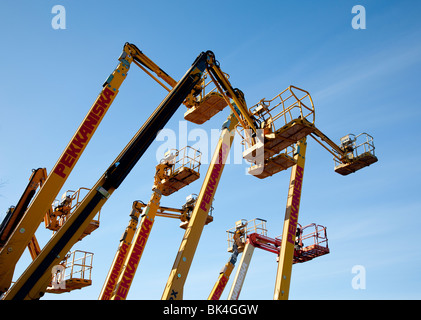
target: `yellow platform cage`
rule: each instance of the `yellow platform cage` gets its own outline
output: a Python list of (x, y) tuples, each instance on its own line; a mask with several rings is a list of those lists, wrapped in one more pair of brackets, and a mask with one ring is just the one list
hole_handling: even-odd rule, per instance
[[(52, 205), (52, 210), (46, 213), (44, 220), (46, 228), (51, 230), (56, 233), (60, 228), (67, 220), (70, 216), (77, 208), (88, 193), (91, 189), (82, 187), (77, 190), (78, 191), (69, 190), (65, 192), (62, 196), (60, 200), (56, 200)], [(81, 240), (86, 236), (90, 234), (99, 227), (100, 213), (100, 209), (95, 217), (90, 223), (87, 228), (83, 233), (79, 240)]]
[(160, 161), (171, 164), (165, 172), (165, 178), (161, 180), (162, 186), (163, 186), (162, 193), (165, 197), (179, 190), (183, 187), (188, 185), (200, 177), (201, 156), (201, 152), (189, 146), (186, 146), (179, 150), (175, 149), (171, 149), (166, 152), (165, 157)]
[[(192, 107), (187, 110), (184, 115), (184, 119), (191, 122), (198, 124), (202, 124), (208, 120), (216, 114), (224, 109), (228, 104), (223, 95), (219, 93), (215, 84), (210, 78), (207, 70), (203, 75), (202, 80), (200, 84), (196, 89), (198, 93), (194, 101), (189, 101), (189, 103)], [(227, 79), (230, 78), (228, 74), (224, 73)]]
[(347, 152), (345, 161), (340, 161), (334, 157), (335, 167), (334, 171), (342, 175), (347, 175), (356, 171), (362, 168), (370, 165), (378, 161), (378, 160), (375, 154), (375, 149), (372, 136), (366, 133), (362, 133), (357, 135), (349, 134), (342, 138), (340, 147)]
[(293, 158), (294, 146), (296, 142), (315, 131), (315, 108), (310, 94), (306, 91), (294, 86), (290, 86), (270, 100), (262, 99), (255, 105), (250, 108), (249, 112), (255, 124), (258, 129), (255, 135), (251, 130), (238, 126), (237, 131), (242, 139), (243, 151), (243, 158), (252, 165), (248, 172), (259, 178), (265, 178), (290, 167), (296, 163)]
[(235, 223), (235, 227), (227, 230), (228, 252), (233, 252), (233, 246), (235, 242), (237, 244), (238, 252), (242, 252), (244, 248), (247, 239), (247, 235), (252, 233), (256, 233), (265, 236), (267, 236), (266, 220), (258, 218), (253, 219), (248, 221), (245, 219), (240, 220)]

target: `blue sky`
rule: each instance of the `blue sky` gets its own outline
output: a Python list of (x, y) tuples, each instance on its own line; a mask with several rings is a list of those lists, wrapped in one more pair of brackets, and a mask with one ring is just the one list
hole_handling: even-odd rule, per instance
[[(313, 140), (309, 140), (299, 221), (304, 225), (314, 222), (327, 227), (331, 253), (307, 263), (294, 266), (289, 299), (421, 299), (419, 236), (417, 225), (421, 223), (419, 149), (418, 119), (421, 115), (419, 98), (421, 63), (421, 4), (414, 1), (355, 1), (200, 1), (126, 1), (123, 5), (114, 1), (62, 1), (2, 1), (0, 5), (0, 28), (1, 32), (0, 125), (0, 217), (19, 200), (32, 168), (45, 167), (50, 171), (97, 96), (103, 82), (114, 69), (125, 42), (132, 42), (175, 79), (179, 79), (201, 51), (212, 50), (233, 84), (244, 92), (249, 107), (263, 98), (271, 98), (292, 84), (309, 91), (315, 103), (317, 127), (335, 141), (349, 133), (368, 132), (373, 136), (379, 163), (344, 178), (334, 172), (332, 157)], [(206, 299), (222, 267), (229, 257), (225, 232), (239, 219), (265, 218), (270, 236), (280, 235), (282, 229), (290, 172), (285, 171), (263, 181), (245, 175), (246, 163), (227, 165), (215, 197), (214, 222), (205, 227), (184, 290), (184, 299)], [(115, 101), (62, 190), (92, 187), (167, 93), (134, 65)], [(129, 220), (133, 200), (147, 201), (150, 197), (157, 151), (163, 142), (156, 141), (102, 209), (100, 228), (73, 248), (94, 252), (93, 286), (64, 295), (46, 295), (43, 299), (97, 299), (121, 236)], [(157, 218), (129, 295), (128, 299), (160, 299), (183, 235), (177, 220)], [(275, 255), (256, 249), (240, 299), (272, 299), (276, 272)], [(198, 193), (207, 168), (206, 164), (201, 167), (202, 179), (160, 202), (165, 206), (180, 207), (189, 193)], [(187, 122), (188, 133), (200, 128), (209, 133), (220, 128), (228, 113), (225, 109), (202, 127)], [(54, 30), (51, 25), (53, 5), (62, 4), (66, 10), (66, 30)], [(366, 30), (354, 30), (351, 25), (354, 5), (363, 5), (366, 10)], [(362, 264), (366, 271), (366, 290), (352, 289), (352, 267)], [(166, 128), (178, 133), (185, 109), (181, 106)], [(18, 265), (16, 275), (21, 274), (30, 261), (26, 252)], [(41, 227), (37, 233), (40, 243), (45, 244), (51, 234)], [(193, 132), (189, 144), (196, 143)], [(226, 299), (228, 288), (221, 297)]]

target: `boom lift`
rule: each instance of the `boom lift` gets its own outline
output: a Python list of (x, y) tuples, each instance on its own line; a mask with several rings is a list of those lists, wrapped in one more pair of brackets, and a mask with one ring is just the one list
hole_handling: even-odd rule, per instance
[[(67, 254), (59, 264), (60, 268), (56, 268), (51, 277), (51, 286), (47, 287), (46, 292), (58, 294), (68, 292), (77, 289), (81, 289), (92, 284), (91, 276), (93, 256), (93, 253), (79, 250), (76, 250)], [(80, 204), (82, 199), (91, 189), (85, 188), (79, 188), (77, 191), (69, 190), (63, 194), (61, 200), (56, 200), (53, 204), (51, 209), (45, 214), (44, 219), (45, 228), (50, 230), (56, 233), (63, 225)], [(78, 240), (80, 241), (99, 227), (100, 211), (98, 211), (96, 217), (90, 221), (88, 226)], [(35, 235), (34, 234), (28, 246), (29, 251), (33, 260), (37, 257), (41, 250)]]
[[(142, 206), (140, 202), (134, 202), (130, 222), (124, 233), (109, 272), (106, 279), (99, 298), (102, 300), (125, 300), (128, 293), (145, 247), (155, 220), (155, 216), (158, 215), (160, 200), (162, 195), (167, 196), (175, 192), (188, 185), (199, 178), (200, 160), (201, 152), (190, 147), (185, 147), (179, 151), (177, 150), (172, 153), (168, 153), (156, 167), (156, 172), (154, 180), (153, 193), (150, 200), (146, 206)], [(137, 222), (139, 219), (139, 213), (141, 217), (140, 225), (137, 228)]]
[[(233, 88), (228, 79), (227, 74), (223, 73), (218, 62), (212, 52), (208, 51), (207, 71), (206, 76), (210, 77), (212, 81), (207, 84), (205, 80), (196, 86), (196, 90), (193, 96), (194, 100), (190, 100), (189, 104), (194, 106), (185, 113), (185, 119), (199, 124), (205, 122), (216, 113), (223, 109), (224, 104), (228, 105), (231, 109), (231, 113), (223, 126), (219, 140), (200, 191), (197, 202), (193, 211), (177, 255), (163, 294), (161, 299), (182, 299), (184, 284), (194, 256), (197, 245), (204, 227), (211, 203), (213, 199), (230, 149), (234, 138), (234, 130), (238, 124), (244, 128), (245, 137), (254, 141), (258, 129), (247, 108), (244, 96), (241, 90)], [(215, 84), (215, 89), (211, 90), (206, 94), (203, 94), (205, 88), (211, 83)], [(218, 105), (216, 111), (212, 106)]]
[(41, 188), (27, 209), (19, 206), (13, 213), (13, 228), (2, 234), (2, 241), (3, 245), (0, 252), (0, 293), (6, 292), (12, 281), (15, 266), (38, 227), (44, 215), (48, 210), (70, 174), (115, 98), (123, 81), (125, 80), (131, 64), (133, 62), (166, 88), (161, 81), (152, 75), (151, 71), (170, 85), (173, 86), (177, 83), (145, 55), (134, 44), (126, 43), (119, 59), (119, 64), (103, 84), (103, 88), (79, 127), (50, 173), (43, 182)]
[[(148, 205), (140, 201), (133, 201), (132, 210), (130, 216), (130, 221), (120, 241), (119, 247), (116, 254), (109, 272), (100, 294), (99, 299), (104, 300), (108, 300), (114, 296), (115, 286), (117, 284), (117, 280), (122, 271), (129, 247), (133, 240), (134, 234), (137, 228), (139, 217)], [(181, 220), (180, 228), (186, 229), (196, 202), (197, 200), (197, 195), (191, 194), (186, 199), (186, 203), (180, 208), (174, 208), (159, 206), (155, 216), (177, 219)], [(205, 224), (212, 222), (213, 218), (211, 214), (209, 214)]]
[[(179, 227), (186, 230), (189, 220), (190, 222), (192, 212), (197, 201), (198, 194), (192, 194), (188, 196), (187, 195), (185, 204), (183, 204), (181, 208), (174, 208), (159, 206), (156, 216), (177, 219), (181, 220)], [(147, 205), (140, 201), (135, 201), (134, 204), (139, 212), (142, 212)], [(213, 212), (213, 207), (210, 208), (205, 224), (206, 225), (213, 221), (212, 210)]]
[[(252, 164), (248, 172), (258, 178), (263, 179), (292, 166), (291, 177), (284, 223), (283, 234), (288, 235), (283, 237), (278, 267), (278, 273), (276, 281), (274, 299), (288, 299), (288, 294), (292, 267), (295, 232), (297, 225), (305, 158), (307, 135), (314, 139), (333, 155), (335, 163), (335, 172), (343, 175), (347, 175), (370, 165), (378, 161), (374, 153), (373, 139), (370, 135), (363, 133), (357, 136), (351, 134), (341, 138), (341, 146), (337, 145), (319, 130), (314, 124), (315, 115), (313, 100), (308, 92), (294, 86), (290, 86), (272, 99), (268, 100), (263, 99), (257, 104), (249, 109), (251, 116), (259, 125), (262, 130), (259, 135), (254, 136), (247, 134), (247, 129), (239, 127), (239, 132), (243, 139), (244, 150), (243, 157)], [(357, 138), (366, 138), (364, 142), (358, 143)]]
[[(228, 251), (232, 253), (237, 243), (241, 243), (239, 253), (243, 253), (228, 296), (228, 300), (238, 300), (252, 256), (255, 248), (259, 248), (276, 254), (278, 256), (281, 245), (281, 237), (271, 238), (267, 236), (266, 220), (257, 218), (249, 221), (241, 220), (237, 222), (234, 230), (232, 229), (227, 230), (228, 238)], [(313, 223), (303, 227), (298, 224), (297, 232), (297, 236), (294, 247), (294, 255), (293, 264), (309, 261), (315, 258), (329, 253), (327, 234), (326, 227), (321, 226)], [(241, 235), (238, 239), (237, 235), (239, 226), (242, 228)], [(224, 288), (223, 287), (218, 296), (213, 298), (219, 299)], [(219, 279), (213, 288), (220, 286)], [(226, 277), (225, 282), (228, 282), (230, 273)], [(314, 228), (314, 231), (310, 232), (306, 229)]]
[[(91, 284), (90, 275), (87, 270), (91, 271), (92, 265), (86, 265), (86, 254), (89, 254), (91, 262), (93, 253), (86, 253), (84, 258), (77, 258), (75, 262), (75, 255), (84, 253), (78, 250), (65, 257), (67, 258), (61, 264), (64, 268), (68, 270), (67, 274), (64, 273), (65, 270), (61, 270), (61, 276), (59, 280), (64, 280), (61, 286), (47, 288), (47, 292), (56, 293), (68, 292), (75, 289), (80, 289)], [(3, 241), (10, 236), (11, 231), (15, 229), (17, 224), (37, 190), (47, 178), (46, 168), (40, 168), (33, 171), (28, 184), (23, 194), (16, 207), (11, 207), (0, 228)], [(74, 208), (78, 205), (82, 188), (75, 192), (71, 191), (71, 195), (67, 192), (61, 202), (56, 205), (45, 214), (45, 219), (46, 228), (57, 231)], [(41, 250), (36, 237), (34, 235), (28, 244), (28, 251), (34, 260)], [(92, 220), (89, 229), (85, 230), (83, 237), (88, 235), (99, 226), (99, 212), (98, 215), (98, 220)], [(76, 270), (75, 267), (79, 267), (84, 270)], [(72, 201), (76, 200), (76, 204)], [(85, 275), (88, 277), (86, 280)], [(79, 278), (81, 276), (84, 278)]]
[(162, 129), (200, 80), (207, 64), (207, 57), (206, 53), (201, 53), (187, 72), (170, 92), (147, 120), (120, 154), (91, 189), (75, 211), (66, 222), (52, 238), (4, 297), (6, 299), (39, 299), (45, 291), (50, 279), (50, 270), (59, 263), (77, 240), (106, 201), (124, 180), (134, 166), (154, 140), (158, 132)]
[[(220, 95), (230, 107), (238, 122), (238, 130), (243, 139), (245, 150), (242, 156), (253, 164), (249, 172), (259, 178), (265, 178), (293, 166), (297, 167), (298, 155), (305, 150), (305, 140), (307, 135), (311, 135), (320, 143), (325, 142), (333, 148), (332, 154), (346, 167), (354, 171), (377, 161), (372, 148), (368, 155), (370, 162), (363, 161), (358, 157), (349, 156), (355, 151), (351, 148), (341, 148), (337, 146), (319, 130), (314, 125), (314, 106), (310, 94), (306, 91), (294, 86), (289, 87), (271, 100), (262, 99), (257, 105), (247, 110), (241, 91), (232, 89), (228, 80), (221, 71), (217, 62), (208, 66), (208, 72)], [(205, 212), (196, 206), (179, 250), (172, 270), (162, 297), (164, 299), (182, 299), (183, 288), (192, 259), (203, 228)], [(213, 167), (213, 161), (210, 166), (200, 193), (198, 203), (202, 202), (201, 195), (203, 198)], [(221, 145), (218, 144), (214, 157), (221, 152)], [(212, 192), (208, 197), (212, 198), (215, 190), (212, 185)], [(229, 103), (229, 98), (235, 98), (233, 105)], [(299, 167), (298, 174), (302, 174), (303, 167)], [(220, 173), (215, 180), (219, 183)], [(184, 117), (191, 115), (189, 110)], [(280, 126), (276, 125), (280, 122), (284, 123)], [(296, 149), (291, 148), (296, 143)], [(196, 123), (203, 123), (199, 119)], [(195, 220), (195, 216), (202, 217)]]
[[(218, 63), (213, 52), (207, 51), (206, 53), (208, 58), (207, 63), (207, 68), (201, 82), (197, 85), (192, 93), (193, 96), (188, 97), (186, 104), (189, 109), (185, 114), (185, 119), (198, 124), (203, 123), (209, 119), (215, 114), (224, 108), (223, 105), (230, 107), (231, 111), (236, 117), (239, 124), (246, 129), (246, 135), (248, 138), (250, 131), (256, 135), (257, 128), (255, 123), (250, 114), (245, 101), (243, 92), (237, 88), (233, 88), (229, 80), (229, 76), (220, 69), (219, 61)], [(215, 87), (206, 94), (206, 87), (212, 83)], [(211, 77), (211, 82), (206, 83), (207, 76)]]
[(210, 163), (199, 194), (184, 235), (162, 297), (165, 300), (181, 300), (183, 297), (183, 290), (187, 275), (190, 267), (202, 232), (208, 216), (209, 211), (225, 165), (226, 160), (234, 138), (233, 133), (238, 121), (232, 112), (227, 120), (223, 125), (221, 134), (214, 153)]
[[(309, 136), (316, 140), (323, 147), (333, 155), (335, 162), (335, 172), (346, 175), (377, 162), (377, 158), (374, 153), (373, 139), (369, 134), (363, 133), (357, 136), (350, 134), (342, 138), (340, 147), (315, 126), (315, 111), (313, 101), (308, 92), (295, 86), (290, 86), (270, 100), (263, 99), (249, 109), (250, 114), (261, 130), (259, 135), (255, 137), (249, 135), (245, 129), (239, 125), (238, 132), (243, 139), (242, 143), (244, 147), (243, 157), (252, 164), (248, 172), (261, 180), (295, 165), (294, 154), (294, 145), (303, 138)], [(366, 141), (358, 144), (356, 139), (366, 137)]]
[[(219, 300), (228, 282), (230, 276), (235, 266), (236, 261), (239, 254), (243, 251), (245, 241), (244, 240), (246, 236), (247, 230), (246, 228), (248, 223), (244, 220), (241, 220), (236, 223), (235, 229), (232, 233), (232, 243), (228, 251), (232, 252), (229, 260), (220, 272), (219, 276), (207, 300)], [(261, 220), (265, 222), (267, 221)]]

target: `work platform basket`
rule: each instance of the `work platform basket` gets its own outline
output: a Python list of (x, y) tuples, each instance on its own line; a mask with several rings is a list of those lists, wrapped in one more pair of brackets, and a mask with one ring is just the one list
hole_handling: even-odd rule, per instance
[[(60, 200), (55, 200), (50, 211), (46, 213), (45, 218), (44, 216), (45, 227), (53, 231), (53, 233), (57, 232), (64, 224), (71, 215), (78, 207), (84, 198), (88, 193), (92, 189), (81, 187), (77, 191), (69, 190), (65, 192), (62, 196)], [(99, 227), (100, 221), (100, 209), (95, 217), (91, 220), (89, 224), (81, 236), (78, 240), (81, 240), (88, 235), (89, 235)]]
[(243, 150), (243, 158), (252, 165), (248, 172), (259, 178), (265, 178), (290, 167), (296, 163), (292, 156), (294, 145), (300, 140), (314, 131), (315, 112), (312, 98), (308, 92), (295, 86), (290, 86), (270, 100), (263, 99), (249, 109), (249, 113), (255, 124), (258, 129), (255, 133), (238, 125), (237, 130), (242, 138)]
[(50, 287), (46, 288), (48, 293), (64, 293), (90, 286), (92, 283), (91, 275), (92, 271), (93, 253), (77, 250), (75, 250), (67, 255), (60, 265), (55, 266), (52, 271), (52, 278)]
[[(185, 112), (184, 117), (185, 120), (192, 122), (196, 124), (202, 124), (208, 120), (216, 114), (221, 111), (228, 106), (228, 102), (227, 102), (222, 94), (218, 92), (217, 88), (212, 80), (207, 81), (209, 76), (208, 72), (204, 72), (200, 86), (200, 93), (196, 96), (196, 100), (189, 103), (193, 106)], [(227, 79), (230, 77), (224, 73)]]
[(373, 142), (373, 137), (366, 133), (362, 133), (358, 135), (350, 134), (342, 138), (341, 139), (341, 148), (346, 151), (346, 159), (343, 159), (343, 161), (340, 161), (334, 157), (335, 165), (334, 171), (342, 175), (347, 175), (370, 165), (378, 161), (377, 157), (375, 155), (375, 148)]
[(170, 164), (165, 173), (165, 178), (161, 180), (162, 187), (161, 188), (162, 195), (167, 196), (177, 191), (198, 179), (201, 176), (199, 172), (201, 163), (201, 152), (189, 146), (187, 146), (179, 150), (172, 149), (167, 152), (165, 157), (161, 161), (161, 163), (166, 162)]
[(249, 234), (256, 233), (265, 236), (267, 236), (266, 220), (258, 218), (256, 218), (248, 221), (244, 219), (240, 220), (236, 222), (235, 227), (227, 230), (228, 242), (228, 252), (233, 252), (233, 246), (236, 242), (238, 253), (242, 252), (246, 243), (247, 237)]

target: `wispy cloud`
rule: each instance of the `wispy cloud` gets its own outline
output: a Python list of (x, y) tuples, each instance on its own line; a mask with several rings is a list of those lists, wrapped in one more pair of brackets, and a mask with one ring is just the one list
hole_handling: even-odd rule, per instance
[[(319, 103), (332, 96), (337, 97), (341, 92), (348, 91), (352, 88), (365, 87), (368, 83), (372, 82), (374, 78), (381, 80), (383, 77), (390, 76), (404, 69), (421, 62), (421, 44), (413, 39), (420, 39), (419, 33), (408, 36), (403, 42), (391, 47), (379, 47), (376, 52), (358, 61), (358, 66), (356, 69), (355, 57), (351, 60), (344, 61), (342, 65), (333, 65), (333, 69), (328, 71), (326, 77), (332, 79), (331, 84), (313, 94)], [(340, 82), (335, 75), (339, 72), (344, 76)], [(329, 82), (324, 79), (325, 84)]]

